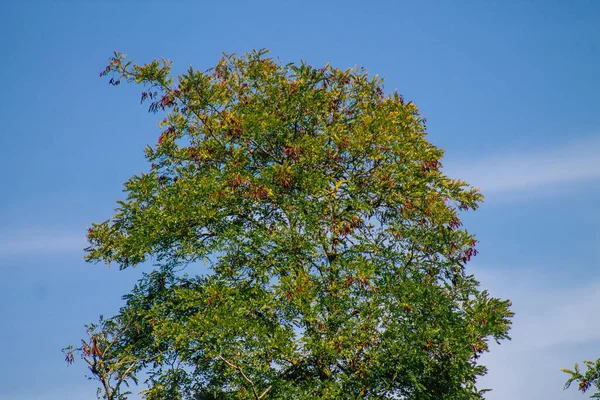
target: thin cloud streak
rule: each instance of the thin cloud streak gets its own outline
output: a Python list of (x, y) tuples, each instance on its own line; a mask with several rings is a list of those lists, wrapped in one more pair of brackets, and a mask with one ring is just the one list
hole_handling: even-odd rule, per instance
[(584, 285), (555, 287), (543, 283), (540, 277), (544, 274), (544, 270), (519, 269), (515, 268), (507, 269), (482, 269), (476, 268), (475, 275), (494, 297), (509, 298), (513, 304), (511, 308), (516, 314), (513, 320), (513, 328), (510, 334), (513, 338), (514, 345), (523, 349), (534, 349), (545, 350), (554, 346), (568, 346), (591, 342), (600, 341), (600, 320), (590, 314), (600, 303), (600, 281), (590, 280), (586, 281)]
[[(23, 391), (18, 393), (14, 393), (9, 396), (0, 395), (0, 400), (71, 400), (92, 399), (96, 399), (95, 392), (97, 388), (92, 384), (85, 387), (70, 388), (63, 390), (47, 390), (34, 392), (30, 389), (23, 389)], [(138, 396), (129, 396), (130, 400), (137, 400), (141, 398)]]
[(58, 254), (82, 252), (87, 243), (84, 235), (67, 232), (44, 232), (36, 231), (31, 233), (26, 233), (20, 232), (13, 234), (5, 233), (0, 236), (0, 257), (9, 256), (33, 254), (37, 255), (44, 254)]
[(586, 139), (578, 142), (543, 150), (505, 154), (471, 162), (448, 162), (444, 170), (450, 176), (464, 180), (481, 189), (484, 194), (492, 194), (517, 191), (521, 192), (539, 188), (600, 178), (600, 139)]
[(572, 366), (574, 362), (591, 357), (595, 359), (599, 354), (600, 334), (600, 321), (593, 315), (600, 300), (600, 281), (593, 280), (581, 285), (556, 287), (549, 281), (544, 282), (544, 270), (525, 268), (480, 268), (473, 268), (475, 275), (485, 289), (489, 290), (492, 296), (511, 299), (513, 303), (512, 309), (515, 313), (511, 333), (512, 341), (503, 342), (500, 346), (492, 345), (490, 353), (484, 355), (482, 363), (489, 367), (489, 374), (481, 380), (480, 388), (489, 387), (494, 389), (485, 397), (490, 400), (503, 400), (523, 398), (542, 398), (552, 400), (580, 399), (584, 397), (575, 388), (566, 391), (562, 390), (568, 376), (559, 369)]

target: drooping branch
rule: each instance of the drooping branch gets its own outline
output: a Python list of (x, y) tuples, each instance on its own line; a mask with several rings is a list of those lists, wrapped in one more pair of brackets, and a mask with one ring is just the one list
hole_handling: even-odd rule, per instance
[(259, 395), (253, 380), (248, 377), (244, 372), (241, 367), (233, 363), (226, 359), (222, 355), (218, 355), (218, 358), (225, 362), (229, 366), (240, 373), (245, 381), (251, 385), (252, 391), (256, 400), (260, 400), (264, 398), (273, 386), (269, 386)]

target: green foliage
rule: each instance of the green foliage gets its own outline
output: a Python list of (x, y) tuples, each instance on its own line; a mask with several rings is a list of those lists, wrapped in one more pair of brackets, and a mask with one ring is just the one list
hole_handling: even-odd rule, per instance
[(583, 362), (586, 366), (586, 371), (582, 374), (577, 363), (574, 364), (573, 370), (561, 369), (564, 372), (570, 375), (570, 376), (565, 385), (565, 389), (569, 388), (573, 382), (576, 382), (579, 390), (584, 393), (593, 388), (597, 391), (591, 395), (590, 398), (600, 398), (600, 358), (594, 362), (587, 360)]
[[(488, 348), (488, 341), (507, 339), (511, 315), (509, 301), (497, 299), (478, 289), (478, 282), (465, 272), (465, 264), (476, 254), (474, 237), (461, 227), (459, 212), (477, 208), (483, 196), (464, 182), (445, 176), (441, 170), (442, 151), (427, 142), (424, 122), (415, 105), (396, 94), (384, 95), (382, 80), (359, 69), (314, 68), (304, 63), (282, 65), (259, 50), (241, 57), (226, 54), (214, 68), (202, 73), (191, 68), (174, 81), (167, 61), (136, 65), (117, 52), (104, 72), (115, 86), (122, 80), (146, 85), (142, 97), (152, 112), (165, 112), (157, 145), (146, 147), (149, 172), (134, 176), (125, 183), (126, 196), (110, 220), (91, 226), (87, 260), (127, 268), (152, 260), (157, 268), (139, 280), (119, 314), (90, 328), (104, 369), (92, 368), (93, 375), (102, 382), (127, 383), (142, 371), (147, 377), (147, 399), (460, 399), (481, 399), (485, 391), (476, 389), (476, 379), (487, 371), (477, 360)], [(89, 363), (91, 355), (85, 340), (79, 350)], [(119, 399), (116, 387), (106, 398)]]

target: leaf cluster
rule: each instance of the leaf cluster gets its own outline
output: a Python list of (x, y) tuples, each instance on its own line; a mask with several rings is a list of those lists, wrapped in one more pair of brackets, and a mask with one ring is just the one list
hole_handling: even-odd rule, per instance
[(565, 389), (569, 388), (573, 382), (577, 383), (577, 389), (583, 393), (587, 392), (591, 389), (595, 389), (595, 392), (589, 398), (600, 398), (600, 359), (593, 361), (585, 360), (586, 371), (582, 373), (577, 363), (574, 364), (573, 370), (566, 369), (562, 369), (562, 371), (570, 375), (570, 376), (565, 385)]

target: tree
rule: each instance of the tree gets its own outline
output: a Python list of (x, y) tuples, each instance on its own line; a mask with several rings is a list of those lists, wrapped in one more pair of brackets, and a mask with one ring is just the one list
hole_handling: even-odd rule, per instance
[(140, 100), (149, 102), (150, 113), (165, 112), (157, 144), (145, 149), (150, 171), (131, 177), (125, 184), (126, 197), (112, 218), (89, 228), (86, 260), (127, 268), (151, 261), (156, 268), (142, 277), (117, 315), (89, 327), (89, 336), (79, 347), (66, 349), (68, 362), (79, 352), (101, 384), (100, 394), (109, 399), (127, 398), (121, 388), (143, 373), (148, 387), (143, 392), (146, 399), (455, 399), (482, 399), (484, 391), (476, 388), (476, 379), (487, 371), (477, 360), (488, 348), (488, 340), (506, 340), (511, 321), (510, 302), (491, 297), (464, 268), (476, 253), (474, 236), (461, 227), (460, 212), (477, 208), (483, 196), (465, 182), (447, 177), (441, 170), (442, 151), (426, 141), (425, 123), (414, 104), (406, 101), (397, 93), (386, 95), (379, 77), (369, 77), (364, 69), (315, 68), (304, 63), (284, 65), (266, 56), (266, 51), (255, 51), (244, 56), (225, 55), (214, 68), (204, 72), (191, 69), (174, 80), (170, 74), (171, 63), (164, 60), (137, 66), (117, 52), (101, 76), (111, 75), (110, 83), (117, 86), (122, 80), (145, 85)]
[(575, 362), (573, 370), (562, 369), (562, 371), (570, 375), (570, 376), (565, 385), (565, 389), (569, 388), (573, 382), (577, 383), (578, 390), (584, 393), (593, 388), (595, 388), (595, 392), (589, 398), (600, 398), (600, 358), (594, 362), (587, 360), (583, 362), (586, 366), (585, 374), (580, 372), (579, 365)]

